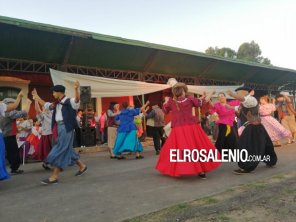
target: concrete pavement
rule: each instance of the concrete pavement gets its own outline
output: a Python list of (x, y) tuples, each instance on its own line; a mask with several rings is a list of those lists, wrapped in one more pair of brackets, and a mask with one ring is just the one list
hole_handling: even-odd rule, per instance
[(261, 163), (254, 173), (246, 175), (235, 175), (231, 172), (238, 167), (235, 163), (225, 163), (215, 171), (207, 174), (208, 180), (202, 180), (196, 177), (180, 178), (173, 178), (161, 175), (154, 168), (157, 158), (151, 147), (146, 148), (144, 153), (145, 159), (136, 160), (132, 154), (125, 160), (111, 160), (106, 152), (81, 154), (82, 160), (87, 163), (89, 169), (87, 173), (80, 177), (73, 176), (78, 169), (74, 166), (67, 168), (62, 174), (59, 184), (48, 186), (41, 185), (39, 181), (50, 174), (41, 168), (41, 163), (32, 163), (24, 165), (25, 174), (14, 176), (9, 180), (0, 182), (0, 217), (1, 222), (42, 222), (65, 222), (88, 221), (105, 222), (118, 221), (159, 210), (169, 206), (211, 195), (228, 189), (234, 186), (293, 171), (296, 169), (296, 144), (276, 149), (278, 156), (278, 165), (274, 168), (267, 168)]

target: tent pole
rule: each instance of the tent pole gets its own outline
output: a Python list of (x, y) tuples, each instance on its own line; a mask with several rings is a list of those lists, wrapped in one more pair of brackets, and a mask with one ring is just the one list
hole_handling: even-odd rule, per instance
[[(144, 134), (143, 141), (147, 140), (146, 139), (147, 134), (146, 129), (146, 118), (144, 114), (143, 119), (143, 136)], [(142, 107), (145, 103), (145, 101), (144, 94), (142, 94)]]
[(295, 108), (296, 103), (295, 96), (296, 91), (295, 93), (295, 87), (294, 85), (293, 92), (293, 100), (294, 104), (293, 104)]

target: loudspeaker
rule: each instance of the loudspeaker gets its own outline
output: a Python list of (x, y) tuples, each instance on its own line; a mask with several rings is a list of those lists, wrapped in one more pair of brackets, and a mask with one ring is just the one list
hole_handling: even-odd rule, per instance
[(81, 86), (80, 89), (80, 97), (81, 103), (89, 103), (91, 99), (91, 87), (89, 86)]
[(91, 146), (95, 146), (96, 144), (96, 129), (93, 127), (84, 127), (80, 129), (81, 135), (80, 134), (81, 138), (81, 146), (87, 146), (85, 147)]

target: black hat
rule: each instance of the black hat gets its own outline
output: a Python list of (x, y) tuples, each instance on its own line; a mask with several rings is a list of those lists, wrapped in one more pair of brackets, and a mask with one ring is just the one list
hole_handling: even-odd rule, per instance
[(248, 91), (249, 92), (253, 90), (252, 88), (245, 86), (241, 86), (243, 87), (240, 87), (234, 90), (236, 91), (236, 92), (241, 90)]
[(56, 85), (52, 87), (51, 90), (55, 92), (58, 92), (65, 93), (66, 88), (64, 86), (60, 85)]
[(116, 104), (120, 104), (119, 103), (115, 101), (111, 101), (109, 105), (109, 109), (112, 110)]

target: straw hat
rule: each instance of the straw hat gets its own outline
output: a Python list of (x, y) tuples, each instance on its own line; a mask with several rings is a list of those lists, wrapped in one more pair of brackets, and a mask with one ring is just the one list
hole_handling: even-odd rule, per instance
[(188, 88), (186, 84), (182, 83), (177, 83), (173, 86), (172, 91), (172, 92), (175, 96), (176, 94), (176, 92), (179, 91), (180, 88), (184, 88), (183, 89), (186, 94), (188, 92)]

